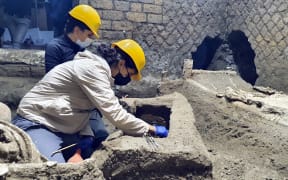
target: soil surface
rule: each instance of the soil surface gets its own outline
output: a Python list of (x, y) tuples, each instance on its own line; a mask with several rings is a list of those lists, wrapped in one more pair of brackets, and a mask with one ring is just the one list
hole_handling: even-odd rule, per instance
[[(273, 95), (264, 95), (260, 93), (253, 92), (253, 88), (249, 85), (242, 82), (240, 78), (236, 76), (231, 76), (221, 75), (213, 73), (193, 75), (191, 80), (163, 83), (160, 91), (164, 94), (173, 91), (181, 92), (187, 98), (193, 109), (195, 118), (195, 124), (211, 156), (213, 163), (213, 179), (241, 179), (245, 180), (280, 179), (288, 179), (288, 133), (287, 118), (286, 123), (280, 123), (272, 118), (273, 114), (283, 114), (287, 117), (286, 110), (281, 109), (285, 106), (288, 107), (288, 96), (279, 92)], [(229, 99), (221, 98), (225, 94), (224, 90), (231, 86), (242, 94)], [(262, 107), (256, 107), (257, 103), (261, 103)], [(250, 93), (260, 96), (254, 96), (255, 102)], [(263, 106), (269, 106), (265, 111)], [(223, 93), (218, 99), (219, 92)], [(268, 110), (272, 110), (269, 112), (263, 112)]]

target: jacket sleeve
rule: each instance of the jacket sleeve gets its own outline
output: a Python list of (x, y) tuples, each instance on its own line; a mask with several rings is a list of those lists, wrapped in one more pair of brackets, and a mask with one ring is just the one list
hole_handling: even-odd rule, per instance
[(120, 104), (118, 99), (115, 95), (110, 82), (111, 76), (110, 69), (108, 65), (95, 64), (91, 65), (91, 64), (78, 63), (74, 68), (76, 74), (76, 78), (79, 84), (83, 91), (87, 96), (90, 100), (113, 125), (122, 130), (128, 134), (137, 136), (142, 135), (147, 132), (149, 128), (149, 124), (142, 120), (127, 112)]
[(53, 43), (48, 44), (45, 50), (45, 69), (46, 73), (56, 66), (62, 63), (62, 53), (60, 49), (61, 48), (58, 48), (56, 44), (52, 42)]

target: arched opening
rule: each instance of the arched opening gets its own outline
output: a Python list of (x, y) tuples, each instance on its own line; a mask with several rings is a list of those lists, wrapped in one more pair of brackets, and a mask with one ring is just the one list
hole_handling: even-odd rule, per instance
[(217, 36), (218, 37), (213, 38), (209, 36), (207, 36), (200, 45), (197, 49), (196, 52), (192, 52), (193, 65), (193, 69), (207, 69), (213, 58), (217, 49), (218, 49), (221, 44), (222, 44), (223, 40)]
[(228, 38), (228, 42), (229, 46), (233, 53), (233, 55), (234, 61), (237, 66), (238, 71), (242, 79), (251, 84), (254, 85), (258, 77), (258, 75), (256, 71), (256, 67), (254, 62), (255, 54), (245, 34), (241, 31), (233, 31), (229, 34)]
[(254, 85), (258, 77), (258, 75), (256, 71), (256, 67), (254, 61), (255, 53), (251, 47), (250, 42), (249, 44), (248, 39), (242, 31), (232, 31), (228, 36), (228, 38), (224, 40), (217, 36), (214, 38), (207, 36), (203, 41), (198, 47), (196, 51), (191, 53), (193, 61), (193, 69), (216, 70), (236, 70), (242, 79), (251, 84)]

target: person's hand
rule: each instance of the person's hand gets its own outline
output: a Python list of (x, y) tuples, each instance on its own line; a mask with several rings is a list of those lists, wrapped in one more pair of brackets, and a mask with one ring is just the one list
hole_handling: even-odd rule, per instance
[(169, 136), (168, 135), (168, 129), (167, 131), (166, 127), (162, 126), (157, 126), (156, 124), (155, 129), (155, 135), (160, 137), (161, 138)]
[(78, 141), (77, 147), (83, 151), (88, 148), (89, 148), (93, 147), (94, 139), (94, 137), (90, 136), (83, 136), (79, 142)]

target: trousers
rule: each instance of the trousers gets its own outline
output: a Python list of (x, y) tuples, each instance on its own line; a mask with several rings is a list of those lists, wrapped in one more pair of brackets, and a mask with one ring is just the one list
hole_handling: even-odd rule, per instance
[[(42, 155), (46, 158), (51, 161), (55, 161), (59, 163), (64, 163), (76, 152), (77, 148), (76, 146), (70, 148), (52, 156), (52, 153), (57, 150), (72, 144), (77, 143), (81, 140), (81, 136), (79, 133), (71, 134), (67, 134), (59, 132), (55, 132), (49, 129), (44, 125), (40, 124), (24, 118), (19, 115), (12, 119), (12, 124), (17, 126), (23, 130), (29, 135), (36, 147)], [(83, 159), (89, 158), (101, 143), (103, 141), (108, 137), (108, 133), (103, 122), (101, 115), (98, 111), (94, 110), (91, 115), (89, 122), (95, 138), (94, 144), (92, 148), (87, 149), (81, 153)]]

